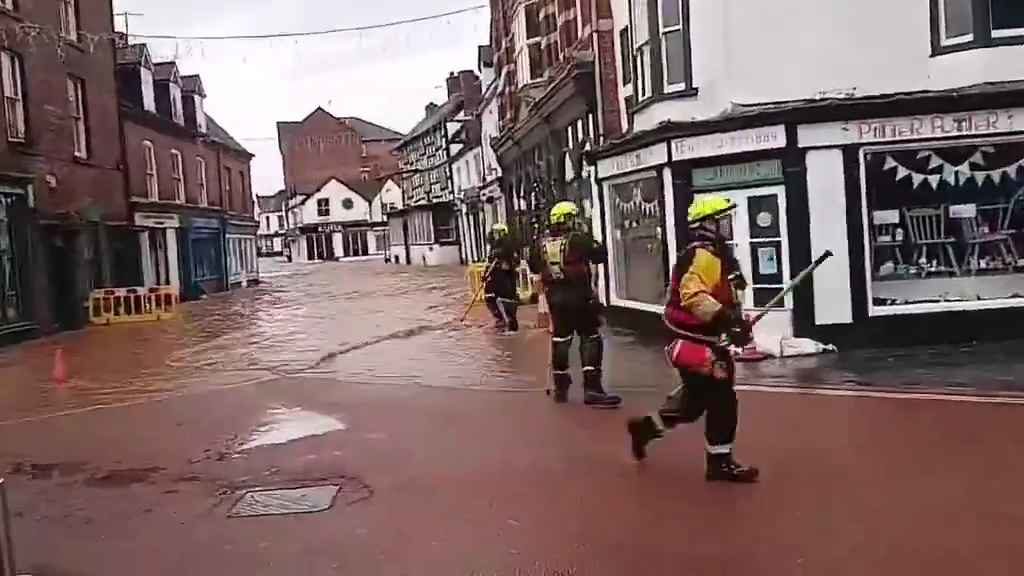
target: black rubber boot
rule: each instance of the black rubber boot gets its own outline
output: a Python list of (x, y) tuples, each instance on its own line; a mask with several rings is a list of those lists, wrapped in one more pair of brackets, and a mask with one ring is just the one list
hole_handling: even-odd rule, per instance
[(568, 393), (572, 382), (571, 377), (567, 374), (555, 374), (553, 377), (553, 388), (549, 392), (556, 404), (563, 404), (568, 402)]
[(713, 482), (754, 483), (758, 481), (759, 475), (759, 470), (754, 467), (743, 466), (734, 460), (731, 454), (707, 454), (707, 462), (706, 481)]
[(631, 437), (631, 447), (634, 458), (638, 461), (644, 460), (647, 456), (647, 447), (653, 441), (664, 436), (651, 416), (646, 416), (641, 418), (633, 418), (629, 420), (627, 427)]
[(622, 399), (618, 395), (607, 393), (604, 389), (601, 383), (601, 370), (588, 370), (584, 372), (584, 404), (595, 408), (606, 409), (612, 409), (620, 407), (622, 403)]

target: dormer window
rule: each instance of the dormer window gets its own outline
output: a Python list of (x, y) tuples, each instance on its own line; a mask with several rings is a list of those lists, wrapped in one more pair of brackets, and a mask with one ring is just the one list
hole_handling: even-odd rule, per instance
[(199, 95), (192, 95), (192, 97), (195, 109), (197, 131), (202, 134), (206, 134), (208, 130), (207, 122), (203, 102), (204, 99)]
[(181, 89), (179, 85), (171, 83), (169, 87), (172, 120), (179, 124), (184, 125), (184, 117), (182, 103), (182, 98)]

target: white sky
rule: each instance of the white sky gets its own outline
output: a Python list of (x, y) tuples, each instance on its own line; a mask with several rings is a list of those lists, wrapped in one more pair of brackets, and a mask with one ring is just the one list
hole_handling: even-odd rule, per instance
[[(486, 9), (442, 19), (379, 30), (294, 39), (227, 41), (147, 41), (156, 61), (176, 59), (183, 74), (201, 74), (207, 93), (206, 110), (256, 156), (252, 164), (254, 193), (271, 194), (283, 187), (281, 160), (276, 139), (276, 122), (300, 120), (318, 105), (339, 116), (357, 116), (405, 133), (424, 115), (424, 106), (430, 101), (441, 102), (446, 98), (444, 81), (450, 71), (476, 68), (477, 46), (489, 42), (489, 14)], [(181, 36), (251, 34), (317, 30), (375, 24), (435, 14), (485, 4), (483, 0), (113, 0), (115, 12), (131, 11), (145, 15), (129, 18), (131, 34), (168, 34)], [(123, 30), (123, 19), (116, 17), (116, 29)]]

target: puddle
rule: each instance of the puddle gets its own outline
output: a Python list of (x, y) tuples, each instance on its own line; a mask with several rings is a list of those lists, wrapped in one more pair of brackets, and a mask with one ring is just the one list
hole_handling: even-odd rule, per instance
[(250, 436), (247, 442), (241, 446), (240, 450), (249, 450), (257, 447), (283, 444), (305, 438), (323, 435), (331, 432), (347, 430), (347, 426), (342, 422), (332, 417), (298, 408), (290, 409), (279, 408), (269, 411), (269, 421), (255, 430)]
[(164, 471), (163, 467), (150, 467), (147, 468), (112, 470), (90, 476), (85, 482), (87, 486), (103, 488), (125, 487), (149, 482), (152, 477)]

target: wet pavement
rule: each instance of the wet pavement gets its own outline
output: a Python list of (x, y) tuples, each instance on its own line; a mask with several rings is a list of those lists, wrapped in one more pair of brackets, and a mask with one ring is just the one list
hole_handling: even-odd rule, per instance
[[(623, 421), (655, 405), (675, 385), (659, 344), (620, 329), (606, 329), (608, 382), (627, 397), (627, 409), (611, 413), (551, 405), (543, 394), (547, 379), (547, 333), (535, 329), (511, 337), (494, 334), (480, 306), (465, 324), (458, 323), (468, 299), (460, 268), (412, 269), (378, 263), (293, 265), (264, 261), (265, 284), (182, 306), (181, 318), (157, 324), (97, 328), (0, 350), (0, 473), (9, 477), (19, 569), (36, 575), (193, 574), (710, 574), (1021, 573), (1017, 539), (1024, 529), (1024, 506), (1019, 498), (1024, 409), (1015, 393), (1024, 369), (1017, 343), (956, 348), (856, 352), (743, 366), (741, 455), (766, 469), (764, 483), (751, 487), (708, 486), (702, 481), (700, 428), (681, 430), (655, 448), (651, 461), (639, 466), (628, 459)], [(339, 486), (332, 509), (318, 514), (267, 518), (228, 518), (229, 510), (250, 490), (311, 488)], [(57, 385), (51, 378), (55, 351), (62, 348), (71, 380)], [(932, 394), (885, 394), (889, 390)]]

